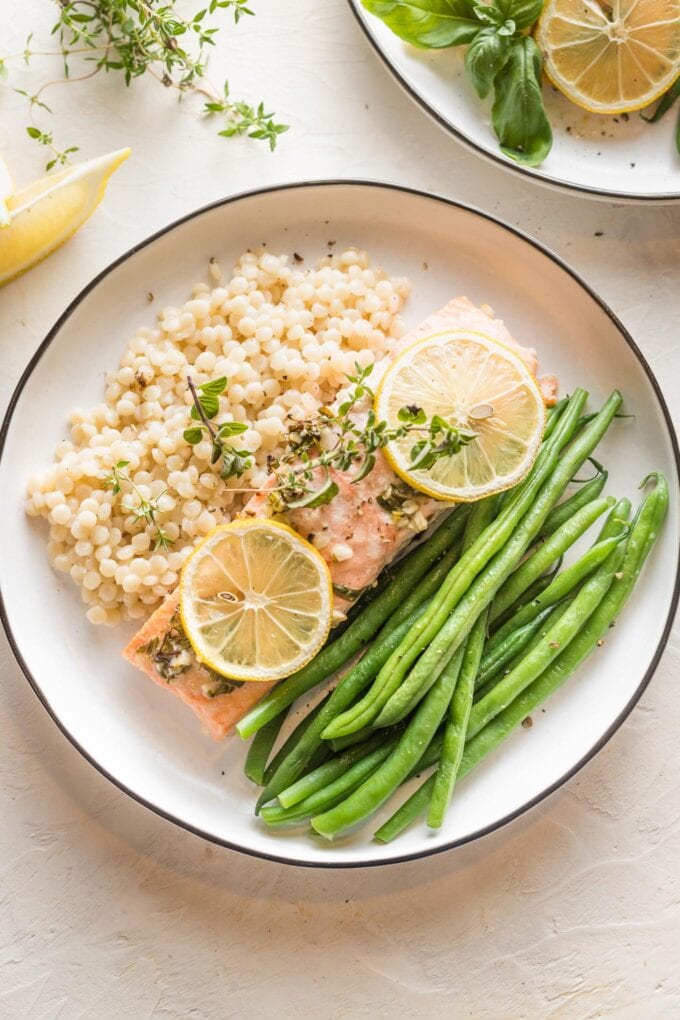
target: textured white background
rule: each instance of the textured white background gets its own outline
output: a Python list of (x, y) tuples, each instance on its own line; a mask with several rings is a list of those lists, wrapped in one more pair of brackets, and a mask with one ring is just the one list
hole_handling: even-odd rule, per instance
[[(0, 759), (0, 1018), (221, 1018), (470, 1017), (474, 1020), (584, 1020), (597, 1017), (665, 1019), (679, 1016), (680, 828), (678, 820), (680, 635), (677, 629), (647, 694), (608, 746), (571, 784), (530, 815), (475, 845), (437, 858), (381, 870), (318, 872), (260, 862), (215, 848), (155, 817), (114, 789), (75, 753), (37, 702), (1, 638)], [(615, 207), (542, 190), (481, 162), (443, 135), (404, 96), (369, 51), (343, 0), (252, 0), (258, 16), (243, 22), (212, 62), (216, 80), (229, 73), (234, 93), (263, 100), (292, 125), (274, 156), (257, 143), (225, 141), (150, 80), (126, 92), (112, 79), (54, 88), (49, 99), (56, 116), (45, 121), (64, 144), (79, 144), (84, 157), (131, 144), (134, 156), (113, 180), (103, 206), (72, 242), (49, 261), (0, 293), (0, 396), (3, 406), (31, 354), (57, 316), (93, 275), (130, 246), (174, 218), (223, 195), (266, 184), (320, 176), (360, 176), (391, 180), (441, 192), (488, 209), (545, 241), (583, 273), (628, 325), (662, 381), (677, 422), (680, 405), (680, 207)], [(41, 172), (40, 153), (25, 135), (25, 101), (4, 88), (0, 94), (0, 148), (24, 183)], [(45, 43), (52, 13), (50, 0), (0, 0), (4, 49), (19, 50), (29, 29)], [(34, 88), (42, 69), (16, 71), (15, 84)]]

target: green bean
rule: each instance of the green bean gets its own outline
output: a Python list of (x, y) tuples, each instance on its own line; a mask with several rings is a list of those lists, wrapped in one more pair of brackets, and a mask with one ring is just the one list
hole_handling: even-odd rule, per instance
[(547, 536), (552, 534), (573, 516), (576, 512), (601, 495), (608, 478), (608, 471), (598, 464), (598, 473), (591, 480), (587, 482), (569, 498), (554, 508), (545, 521), (541, 530), (541, 535)]
[(607, 517), (599, 533), (596, 541), (600, 542), (613, 537), (617, 537), (624, 533), (627, 536), (629, 529), (627, 525), (631, 510), (631, 503), (628, 498), (624, 497), (617, 501)]
[(561, 414), (562, 414), (569, 402), (569, 397), (563, 397), (555, 405), (547, 410), (546, 417), (546, 423), (543, 437), (544, 441), (549, 438), (553, 431)]
[(377, 632), (383, 623), (399, 609), (408, 594), (433, 564), (451, 545), (461, 533), (465, 523), (465, 514), (458, 509), (447, 517), (430, 537), (395, 566), (391, 583), (361, 612), (339, 638), (321, 650), (313, 660), (300, 670), (280, 683), (256, 705), (237, 725), (236, 730), (243, 739), (249, 737), (301, 696), (337, 671), (365, 645)]
[(553, 662), (575, 637), (604, 597), (611, 584), (623, 547), (618, 547), (611, 552), (608, 558), (591, 577), (586, 580), (567, 608), (545, 634), (534, 641), (519, 663), (492, 688), (472, 709), (468, 729), (470, 737), (474, 736), (497, 715)]
[(260, 797), (262, 803), (271, 800), (296, 780), (308, 764), (310, 757), (323, 743), (321, 733), (336, 714), (351, 704), (372, 681), (382, 664), (424, 610), (425, 602), (381, 640), (381, 632), (361, 659), (341, 679), (320, 712), (302, 732), (297, 741), (290, 744), (285, 756), (279, 757), (275, 768), (270, 772), (267, 784)]
[[(550, 666), (474, 737), (467, 742), (459, 770), (459, 778), (463, 777), (502, 742), (513, 730), (562, 685), (595, 648), (615, 622), (632, 591), (644, 563), (657, 537), (668, 507), (668, 485), (662, 474), (654, 473), (656, 488), (644, 501), (625, 545), (620, 545), (614, 555), (617, 570), (607, 593), (575, 638)], [(427, 808), (435, 782), (435, 776), (431, 775), (399, 809), (375, 832), (375, 838), (384, 843), (390, 842)], [(629, 515), (630, 502), (622, 499), (615, 509), (624, 519)]]
[(427, 645), (434, 640), (452, 610), (470, 586), (471, 582), (504, 545), (516, 529), (518, 522), (534, 503), (539, 490), (554, 468), (563, 445), (571, 437), (573, 427), (587, 397), (585, 391), (577, 389), (564, 413), (560, 417), (552, 435), (543, 446), (527, 479), (519, 485), (491, 528), (487, 528), (464, 554), (451, 571), (431, 606), (384, 665), (369, 692), (356, 706), (336, 719), (324, 732), (325, 739), (343, 736), (373, 721), (400, 684), (407, 671)]
[(244, 766), (244, 773), (251, 781), (260, 786), (264, 784), (264, 775), (268, 760), (279, 733), (288, 713), (286, 710), (263, 727), (254, 737), (248, 750)]
[(451, 800), (465, 743), (465, 736), (472, 706), (475, 681), (486, 633), (487, 613), (486, 609), (478, 618), (465, 642), (451, 660), (454, 664), (457, 656), (461, 656), (461, 667), (449, 710), (443, 740), (442, 752), (437, 771), (428, 813), (428, 826), (438, 829), (442, 825)]
[(391, 754), (366, 781), (335, 807), (311, 818), (311, 825), (319, 833), (329, 839), (353, 826), (372, 813), (388, 798), (420, 761), (441, 722), (450, 702), (457, 678), (457, 671), (450, 662), (420, 705)]
[[(469, 584), (466, 591), (418, 662), (381, 710), (375, 722), (376, 726), (388, 726), (400, 721), (425, 693), (471, 627), (477, 617), (495, 596), (503, 583), (521, 559), (533, 539), (539, 531), (552, 506), (577, 468), (590, 454), (604, 434), (621, 402), (621, 395), (615, 390), (596, 417), (561, 456), (556, 467), (541, 489), (529, 510), (516, 525), (512, 535), (488, 567)], [(569, 407), (560, 422), (565, 421), (569, 413)]]
[(344, 773), (325, 786), (313, 792), (309, 796), (287, 808), (282, 805), (271, 805), (263, 808), (261, 815), (267, 824), (281, 824), (293, 821), (298, 821), (311, 817), (319, 812), (331, 809), (342, 802), (367, 780), (394, 750), (398, 742), (398, 736), (384, 741), (377, 747), (351, 764)]
[(497, 593), (490, 611), (490, 619), (492, 623), (497, 620), (538, 577), (542, 575), (559, 556), (564, 554), (599, 517), (616, 502), (612, 497), (591, 500), (566, 521), (522, 563), (513, 571)]
[(533, 610), (530, 619), (522, 624), (513, 627), (497, 641), (495, 635), (485, 644), (475, 684), (476, 689), (482, 687), (512, 660), (523, 653), (526, 648), (552, 611), (553, 603), (540, 611), (534, 611), (534, 605), (525, 607), (525, 610)]
[(263, 778), (266, 785), (256, 804), (255, 814), (257, 813), (262, 804), (266, 802), (265, 795), (270, 780), (290, 752), (321, 712), (330, 697), (328, 693), (297, 725), (289, 735), (266, 768), (264, 772)]
[(330, 745), (334, 753), (340, 752), (362, 741), (375, 732), (373, 726), (367, 726), (360, 730), (346, 736), (333, 739), (325, 742)]
[(532, 621), (548, 607), (556, 604), (577, 587), (584, 578), (588, 576), (605, 561), (614, 548), (627, 536), (628, 527), (620, 524), (618, 535), (597, 542), (586, 551), (584, 555), (560, 573), (538, 598), (523, 607), (501, 627), (495, 631), (485, 647), (484, 657), (494, 658), (497, 648), (501, 645), (518, 630), (530, 625)]
[(281, 804), (286, 808), (290, 807), (333, 782), (347, 771), (352, 764), (387, 742), (385, 733), (373, 733), (369, 739), (346, 750), (327, 761), (322, 765), (308, 772), (290, 786), (279, 793), (278, 798)]
[[(374, 834), (374, 839), (382, 843), (389, 843), (394, 839), (409, 825), (424, 813), (430, 803), (436, 780), (436, 772), (431, 774), (401, 806), (390, 817)], [(462, 778), (462, 770), (459, 765), (458, 778)]]
[(652, 478), (656, 481), (655, 489), (646, 496), (634, 520), (626, 543), (619, 545), (612, 555), (615, 570), (611, 584), (604, 597), (576, 636), (552, 663), (498, 715), (467, 743), (461, 766), (461, 774), (467, 773), (568, 678), (601, 642), (616, 621), (631, 594), (645, 561), (657, 538), (667, 512), (669, 497), (668, 487), (665, 477), (660, 473), (654, 472), (645, 479), (644, 484)]
[[(536, 599), (552, 582), (558, 574), (562, 566), (564, 557), (562, 555), (551, 568), (549, 571), (542, 575), (528, 588), (522, 594), (495, 622), (495, 628), (503, 625), (522, 608)], [(490, 627), (491, 632), (494, 633), (494, 628)]]

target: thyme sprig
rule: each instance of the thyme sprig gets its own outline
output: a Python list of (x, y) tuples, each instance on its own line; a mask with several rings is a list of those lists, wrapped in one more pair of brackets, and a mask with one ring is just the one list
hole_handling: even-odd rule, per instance
[(230, 11), (235, 23), (255, 13), (245, 0), (211, 0), (193, 14), (183, 17), (177, 12), (174, 0), (55, 0), (58, 16), (50, 32), (59, 42), (59, 50), (43, 51), (33, 48), (31, 35), (21, 53), (0, 56), (0, 80), (7, 76), (7, 61), (20, 58), (27, 65), (36, 57), (60, 57), (63, 63), (63, 76), (43, 83), (33, 94), (16, 88), (28, 100), (31, 122), (27, 130), (30, 136), (53, 153), (48, 168), (68, 161), (76, 146), (57, 148), (52, 134), (35, 122), (40, 111), (52, 113), (43, 98), (45, 91), (59, 84), (67, 84), (93, 77), (102, 71), (121, 74), (127, 86), (146, 73), (166, 88), (177, 90), (180, 99), (191, 93), (204, 98), (203, 114), (220, 119), (220, 137), (243, 135), (267, 141), (272, 151), (287, 126), (276, 122), (274, 114), (266, 110), (262, 102), (254, 105), (231, 98), (228, 80), (218, 89), (206, 77), (208, 47), (214, 46), (220, 27), (209, 24), (210, 15)]
[(347, 471), (351, 468), (358, 468), (351, 482), (356, 485), (374, 469), (377, 452), (389, 444), (411, 435), (420, 437), (410, 450), (410, 461), (412, 469), (428, 469), (441, 458), (454, 456), (475, 437), (475, 433), (456, 428), (437, 415), (428, 421), (424, 409), (415, 405), (403, 406), (398, 413), (399, 425), (391, 429), (386, 421), (378, 419), (372, 407), (364, 415), (356, 416), (358, 405), (368, 399), (372, 402), (375, 394), (367, 382), (374, 368), (372, 364), (362, 368), (357, 362), (355, 374), (346, 376), (352, 388), (336, 410), (322, 406), (318, 415), (303, 422), (289, 434), (287, 452), (281, 457), (276, 471), (280, 484), (270, 492), (270, 503), (276, 511), (320, 506), (331, 501), (340, 491), (330, 471)]
[(146, 499), (142, 494), (125, 469), (129, 466), (129, 461), (119, 460), (110, 473), (103, 481), (104, 487), (116, 495), (120, 494), (125, 486), (129, 486), (129, 494), (136, 498), (137, 503), (131, 503), (121, 500), (121, 508), (127, 513), (132, 515), (136, 521), (143, 521), (148, 525), (153, 527), (154, 551), (161, 549), (166, 550), (171, 546), (173, 541), (158, 521), (157, 515), (164, 513), (159, 504), (160, 497), (168, 490), (164, 489), (157, 496), (151, 499)]
[[(286, 452), (277, 460), (270, 463), (277, 484), (267, 489), (270, 506), (277, 513), (295, 509), (318, 507), (330, 502), (340, 491), (331, 471), (346, 471), (356, 468), (351, 484), (357, 484), (374, 469), (377, 452), (391, 443), (411, 435), (418, 438), (409, 452), (412, 469), (428, 469), (442, 458), (454, 456), (476, 437), (474, 432), (458, 429), (436, 415), (428, 421), (424, 409), (414, 405), (402, 407), (398, 413), (399, 425), (390, 429), (387, 422), (378, 419), (373, 409), (357, 414), (363, 401), (374, 399), (374, 392), (367, 383), (374, 365), (363, 368), (356, 363), (356, 373), (347, 377), (352, 388), (336, 410), (323, 406), (316, 416), (296, 423), (289, 433)], [(227, 440), (247, 430), (247, 425), (235, 422), (215, 423), (219, 409), (219, 397), (227, 388), (227, 378), (221, 377), (196, 387), (189, 377), (188, 384), (193, 400), (191, 416), (198, 424), (184, 430), (184, 438), (191, 445), (196, 445), (207, 436), (212, 444), (211, 463), (219, 465), (222, 479), (241, 476), (252, 464), (252, 457), (247, 451), (235, 449)], [(241, 489), (246, 492), (259, 490)]]

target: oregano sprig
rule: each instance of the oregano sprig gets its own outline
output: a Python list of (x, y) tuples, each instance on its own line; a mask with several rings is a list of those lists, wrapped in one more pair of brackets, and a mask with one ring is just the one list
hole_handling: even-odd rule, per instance
[(189, 376), (187, 383), (193, 399), (191, 418), (197, 423), (184, 431), (183, 436), (188, 445), (195, 446), (207, 437), (211, 443), (211, 465), (220, 464), (220, 476), (225, 480), (232, 477), (241, 477), (252, 464), (252, 457), (248, 451), (235, 449), (228, 440), (245, 432), (248, 428), (247, 424), (236, 422), (213, 423), (219, 411), (219, 397), (225, 390), (228, 382), (225, 376), (203, 383), (197, 387)]

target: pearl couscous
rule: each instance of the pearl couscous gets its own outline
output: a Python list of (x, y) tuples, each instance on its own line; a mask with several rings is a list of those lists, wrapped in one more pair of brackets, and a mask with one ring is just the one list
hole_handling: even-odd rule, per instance
[[(179, 571), (195, 543), (242, 508), (250, 494), (233, 490), (261, 488), (267, 477), (267, 458), (283, 453), (289, 422), (312, 416), (321, 405), (331, 403), (357, 362), (363, 367), (382, 358), (392, 340), (405, 332), (399, 313), (410, 290), (405, 278), (390, 278), (355, 248), (321, 259), (316, 269), (306, 268), (299, 256), (275, 255), (263, 248), (242, 255), (227, 281), (215, 260), (210, 265), (212, 287), (199, 282), (184, 306), (164, 308), (155, 328), (141, 328), (128, 344), (117, 371), (107, 374), (104, 401), (89, 410), (72, 411), (70, 437), (59, 444), (52, 467), (29, 480), (27, 513), (49, 520), (48, 554), (55, 569), (69, 575), (79, 587), (91, 623), (115, 625), (122, 620), (145, 618), (177, 584)], [(228, 382), (216, 420), (247, 423), (238, 445), (252, 454), (252, 465), (241, 478), (223, 481), (210, 465), (210, 443), (189, 446), (183, 438), (192, 404), (186, 376), (198, 384), (226, 375)], [(167, 539), (167, 548), (156, 548), (157, 525), (133, 513), (140, 499), (155, 501), (156, 519)], [(119, 462), (126, 462), (125, 475), (136, 486), (117, 493), (105, 483)]]

